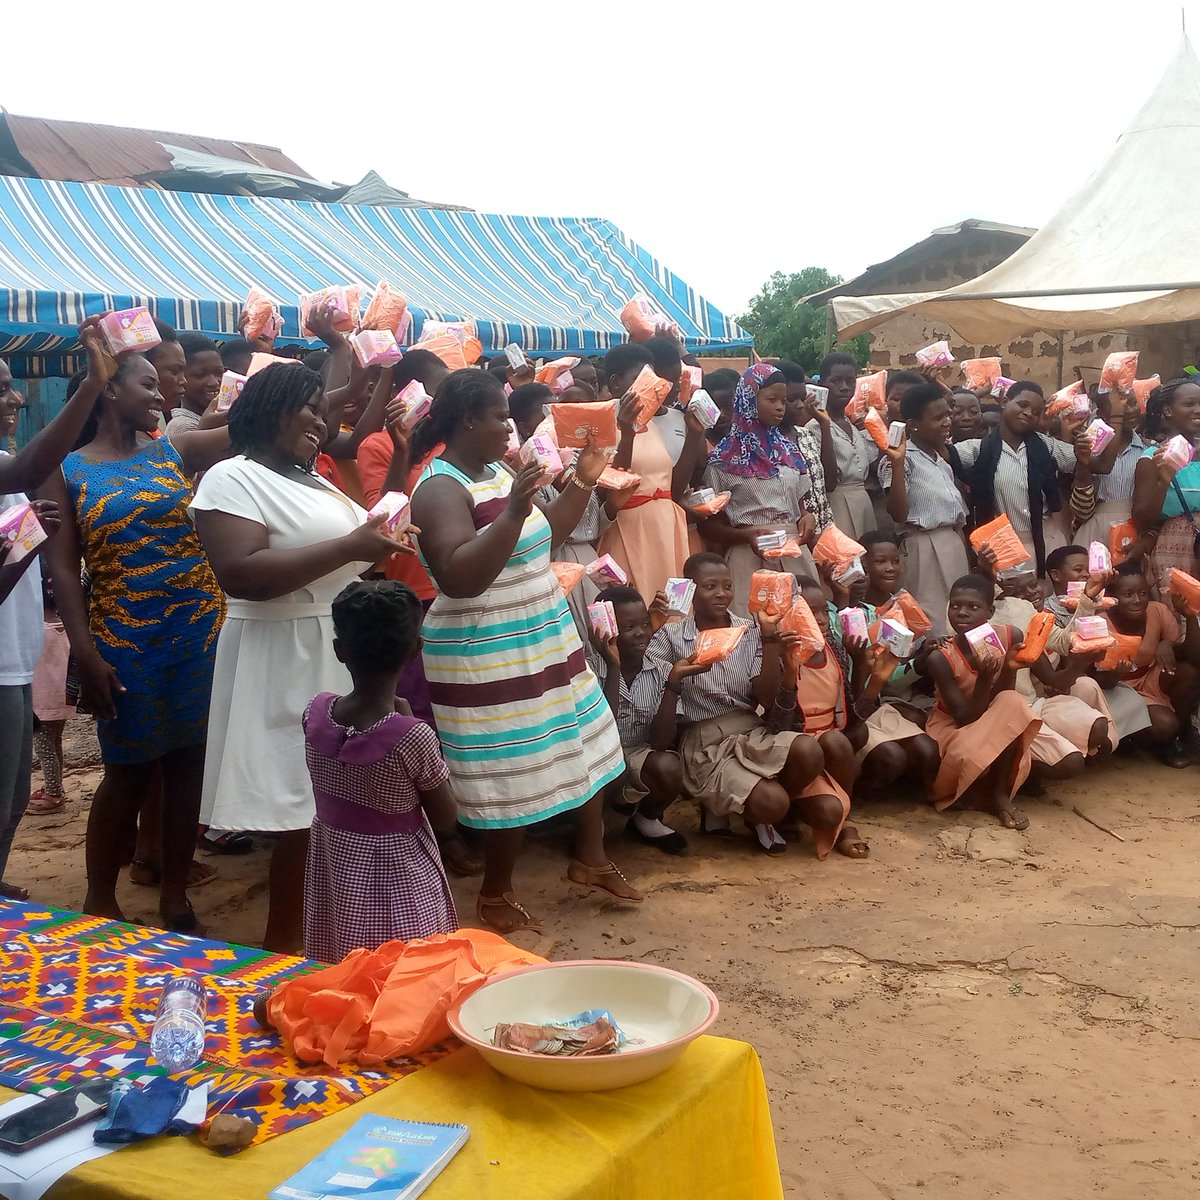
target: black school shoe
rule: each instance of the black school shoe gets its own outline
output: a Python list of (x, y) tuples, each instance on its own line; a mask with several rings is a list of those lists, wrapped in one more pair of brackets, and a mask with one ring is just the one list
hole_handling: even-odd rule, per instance
[(673, 831), (667, 835), (651, 836), (644, 833), (638, 828), (635, 819), (631, 816), (625, 826), (625, 833), (632, 838), (654, 847), (667, 854), (677, 856), (687, 853), (688, 845), (685, 837), (677, 831)]

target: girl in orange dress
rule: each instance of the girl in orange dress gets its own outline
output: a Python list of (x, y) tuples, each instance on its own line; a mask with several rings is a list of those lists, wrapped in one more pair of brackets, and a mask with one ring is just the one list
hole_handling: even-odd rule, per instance
[[(824, 770), (803, 790), (803, 801), (819, 797), (825, 806), (832, 800), (841, 806), (841, 821), (833, 828), (812, 827), (817, 859), (824, 859), (833, 848), (850, 858), (863, 859), (869, 856), (869, 845), (854, 826), (846, 823), (851, 807), (850, 797), (859, 773), (854, 749), (845, 731), (856, 720), (849, 701), (848, 682), (852, 675), (852, 665), (844, 650), (830, 638), (828, 608), (823, 591), (814, 580), (800, 580), (800, 591), (812, 610), (825, 639), (825, 648), (801, 664), (794, 652), (789, 654), (791, 669), (787, 674), (771, 720), (777, 723), (789, 707), (793, 715), (789, 726), (817, 739), (825, 758)], [(801, 822), (804, 818), (802, 803), (794, 807)]]
[(1182, 734), (1189, 727), (1200, 693), (1200, 673), (1193, 664), (1200, 659), (1200, 631), (1195, 618), (1176, 615), (1166, 604), (1150, 599), (1150, 585), (1141, 562), (1127, 561), (1119, 565), (1109, 591), (1117, 604), (1105, 613), (1110, 632), (1118, 644), (1104, 663), (1116, 662), (1112, 670), (1096, 670), (1097, 681), (1106, 689), (1124, 681), (1147, 702), (1150, 724), (1147, 737), (1161, 747), (1165, 764), (1180, 769), (1191, 762)]
[(1032, 744), (1042, 723), (1015, 689), (1016, 665), (1013, 652), (1022, 644), (1022, 634), (1005, 624), (995, 628), (1006, 653), (978, 656), (965, 635), (988, 622), (994, 613), (994, 585), (982, 576), (970, 575), (958, 579), (951, 589), (948, 605), (948, 622), (955, 636), (930, 653), (925, 669), (935, 685), (936, 704), (927, 721), (926, 732), (938, 742), (942, 762), (931, 793), (935, 808), (942, 810), (965, 798), (996, 815), (1004, 827), (1021, 830), (1028, 826), (1028, 818), (1012, 806), (1013, 796), (1030, 773)]
[[(626, 398), (619, 407), (620, 440), (612, 466), (638, 474), (641, 482), (630, 491), (609, 493), (605, 508), (613, 523), (599, 538), (597, 552), (611, 555), (649, 606), (670, 577), (679, 577), (690, 550), (685, 512), (675, 501), (686, 490), (704, 440), (704, 427), (693, 414), (686, 415), (669, 399), (643, 432), (635, 432), (635, 404)], [(605, 357), (604, 369), (611, 395), (624, 397), (643, 367), (651, 364), (651, 354), (640, 345), (627, 342), (611, 349)]]

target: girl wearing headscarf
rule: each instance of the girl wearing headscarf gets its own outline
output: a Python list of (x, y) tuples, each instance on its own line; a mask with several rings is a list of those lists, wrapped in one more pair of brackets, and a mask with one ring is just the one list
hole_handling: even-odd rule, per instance
[[(733, 578), (733, 612), (746, 615), (752, 574), (760, 569), (816, 575), (809, 547), (817, 532), (814, 518), (805, 510), (804, 499), (812, 486), (807, 464), (799, 448), (778, 429), (787, 412), (787, 381), (777, 367), (760, 362), (743, 373), (735, 394), (731, 430), (712, 453), (703, 483), (717, 491), (731, 493), (729, 502), (722, 512), (700, 523), (702, 535), (723, 551)], [(783, 558), (763, 558), (757, 539), (779, 531), (801, 543), (802, 554)]]

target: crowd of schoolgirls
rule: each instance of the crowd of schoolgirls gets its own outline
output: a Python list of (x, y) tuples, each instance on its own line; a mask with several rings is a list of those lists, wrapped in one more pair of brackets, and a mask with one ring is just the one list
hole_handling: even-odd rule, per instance
[[(19, 455), (0, 460), (9, 505), (31, 492), (48, 534), (44, 639), (41, 586), (27, 556), (0, 567), (10, 777), (0, 778), (0, 868), (22, 813), (58, 810), (66, 656), (85, 708), (98, 718), (105, 772), (88, 820), (88, 912), (119, 918), (118, 874), (158, 887), (164, 925), (199, 931), (187, 893), (214, 873), (191, 856), (198, 819), (221, 841), (264, 832), (273, 842), (266, 946), (335, 960), (354, 947), (455, 929), (458, 917), (445, 874), (482, 874), (475, 920), (502, 933), (538, 926), (513, 884), (525, 829), (558, 816), (575, 824), (569, 879), (632, 905), (644, 899), (607, 851), (605, 823), (672, 856), (687, 852), (680, 805), (698, 806), (699, 836), (739, 840), (771, 856), (808, 837), (817, 856), (868, 857), (869, 841), (851, 820), (856, 798), (893, 796), (899, 782), (940, 809), (972, 805), (1024, 829), (1016, 798), (1086, 770), (1122, 746), (1150, 745), (1174, 768), (1199, 759), (1193, 720), (1200, 695), (1200, 585), (1195, 578), (1200, 519), (1200, 382), (1139, 380), (1131, 357), (1115, 356), (1089, 394), (1077, 383), (1047, 400), (1036, 383), (1003, 379), (998, 359), (953, 364), (945, 347), (922, 351), (920, 369), (860, 375), (849, 355), (829, 354), (813, 378), (789, 361), (704, 372), (668, 327), (640, 324), (602, 358), (533, 362), (515, 345), (487, 362), (467, 326), (443, 326), (405, 354), (374, 361), (324, 301), (306, 319), (329, 349), (299, 365), (275, 358), (269, 333), (221, 345), (161, 326), (149, 352), (103, 355), (91, 321), (81, 330), (90, 357), (61, 416)], [(44, 785), (29, 804), (33, 706)]]

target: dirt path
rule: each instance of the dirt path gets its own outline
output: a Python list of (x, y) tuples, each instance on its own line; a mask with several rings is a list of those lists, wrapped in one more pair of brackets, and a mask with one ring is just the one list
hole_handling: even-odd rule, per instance
[[(870, 862), (816, 861), (804, 845), (771, 860), (737, 843), (693, 837), (691, 855), (675, 861), (614, 836), (614, 854), (650, 895), (641, 910), (627, 912), (565, 882), (563, 849), (554, 835), (533, 839), (519, 889), (548, 930), (529, 944), (548, 957), (612, 957), (653, 961), (692, 973), (715, 988), (724, 1006), (716, 1032), (752, 1041), (764, 1061), (787, 1196), (815, 1200), (1017, 1197), (1167, 1200), (1196, 1192), (1200, 1173), (1200, 1011), (1194, 999), (1200, 971), (1196, 863), (1200, 858), (1200, 774), (1167, 770), (1146, 760), (1121, 759), (1060, 789), (1056, 801), (1030, 801), (1028, 833), (1009, 833), (979, 814), (941, 816), (913, 803), (865, 805), (857, 823), (873, 844)], [(76, 908), (83, 898), (83, 832), (96, 770), (76, 765), (67, 779), (73, 802), (63, 816), (28, 819), (20, 829), (9, 875), (47, 903)], [(254, 943), (263, 925), (266, 851), (240, 859), (215, 859), (222, 877), (192, 896), (214, 936)], [(122, 898), (132, 916), (154, 919), (155, 893), (124, 884)], [(1127, 839), (1122, 843), (1073, 814), (1073, 804)], [(471, 888), (455, 885), (465, 922), (474, 914)], [(74, 759), (89, 753), (83, 730), (71, 740)], [(679, 813), (680, 828), (693, 832), (692, 815)]]

